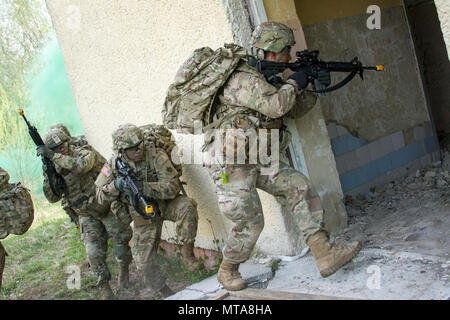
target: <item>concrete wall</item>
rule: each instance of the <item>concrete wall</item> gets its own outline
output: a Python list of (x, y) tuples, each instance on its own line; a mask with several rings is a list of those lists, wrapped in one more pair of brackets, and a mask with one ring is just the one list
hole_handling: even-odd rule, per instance
[[(219, 1), (175, 0), (148, 1), (132, 0), (99, 0), (95, 1), (73, 0), (47, 0), (47, 4), (56, 32), (84, 130), (90, 143), (106, 157), (111, 155), (111, 135), (118, 125), (129, 122), (139, 125), (162, 122), (160, 113), (168, 86), (172, 81), (178, 68), (194, 49), (204, 46), (209, 46), (214, 49), (233, 40), (230, 26), (224, 9)], [(220, 240), (226, 238), (228, 227), (219, 214), (213, 184), (205, 170), (197, 166), (189, 165), (184, 168), (184, 179), (188, 182), (187, 193), (198, 201), (200, 219), (196, 245), (209, 249), (217, 249), (214, 239)], [(174, 236), (173, 223), (165, 223), (162, 237), (167, 238)]]
[(416, 47), (416, 52), (421, 69), (430, 106), (437, 132), (450, 134), (450, 92), (447, 87), (450, 82), (450, 64), (445, 41), (444, 42), (443, 32), (447, 32), (440, 23), (436, 7), (433, 2), (423, 1), (417, 3), (406, 1), (406, 8), (408, 15), (412, 34)]
[[(382, 184), (415, 168), (424, 166), (438, 159), (439, 155), (436, 136), (432, 126), (418, 63), (406, 16), (401, 1), (364, 1), (348, 0), (339, 2), (299, 0), (296, 4), (309, 48), (321, 50), (320, 57), (324, 60), (335, 60), (350, 61), (355, 55), (366, 65), (384, 64), (386, 71), (381, 73), (366, 72), (362, 82), (358, 77), (345, 87), (329, 94), (321, 99), (322, 105), (343, 191), (348, 194), (365, 193), (372, 186)], [(365, 24), (369, 16), (366, 12), (367, 7), (374, 4), (381, 8), (381, 30), (369, 30)], [(344, 76), (332, 74), (333, 82), (341, 80)]]
[(343, 192), (349, 195), (365, 194), (369, 192), (371, 187), (381, 186), (400, 177), (414, 172), (418, 169), (428, 166), (440, 159), (439, 148), (435, 138), (431, 122), (427, 122), (425, 125), (406, 130), (401, 130), (372, 142), (368, 142), (361, 138), (355, 137), (343, 127), (332, 123), (327, 126), (342, 186)]
[[(360, 136), (369, 141), (373, 141), (402, 129), (416, 126), (430, 120), (424, 94), (414, 50), (414, 45), (411, 38), (405, 14), (402, 5), (381, 9), (381, 30), (369, 30), (366, 25), (368, 15), (363, 13), (315, 23), (304, 26), (304, 31), (309, 48), (320, 49), (320, 57), (324, 60), (332, 60), (349, 61), (356, 56), (366, 65), (384, 64), (385, 72), (365, 72), (363, 82), (357, 77), (345, 87), (322, 98), (322, 107), (327, 122), (334, 122), (345, 127), (356, 136)], [(332, 77), (333, 81), (340, 81), (344, 75), (334, 73)], [(315, 11), (326, 7), (322, 4), (318, 4)]]
[(447, 0), (435, 0), (435, 6), (436, 6), (440, 22), (441, 28), (444, 38), (446, 45), (447, 53), (450, 58), (450, 2)]
[[(228, 42), (236, 42), (247, 46), (252, 30), (245, 0), (212, 0), (208, 1), (184, 0), (139, 1), (101, 0), (90, 2), (79, 0), (47, 0), (47, 5), (54, 24), (83, 126), (89, 142), (107, 158), (111, 153), (111, 133), (121, 124), (129, 122), (141, 125), (152, 122), (161, 123), (160, 113), (167, 89), (180, 65), (197, 47), (208, 46), (214, 49)], [(220, 215), (214, 186), (205, 169), (197, 165), (184, 165), (183, 180), (187, 182), (187, 194), (197, 200), (199, 211), (199, 227), (195, 245), (202, 248), (220, 250), (230, 228), (229, 222)], [(282, 220), (280, 206), (267, 194), (260, 191), (265, 217), (265, 227), (258, 243), (259, 249), (265, 253), (290, 255), (297, 254), (300, 249), (298, 242), (299, 235), (289, 221)], [(202, 137), (197, 135), (194, 139), (184, 136), (178, 136), (184, 145), (191, 145), (198, 150), (202, 144)], [(163, 229), (163, 239), (169, 239), (175, 235), (173, 223), (165, 222)]]

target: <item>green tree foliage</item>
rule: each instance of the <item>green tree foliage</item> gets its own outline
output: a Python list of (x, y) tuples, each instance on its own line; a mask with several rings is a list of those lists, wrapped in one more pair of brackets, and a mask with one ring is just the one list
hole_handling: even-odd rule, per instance
[(27, 180), (25, 172), (29, 170), (25, 155), (33, 153), (34, 146), (26, 133), (26, 127), (18, 115), (17, 110), (29, 104), (29, 93), (25, 83), (27, 74), (38, 72), (39, 65), (32, 65), (33, 59), (38, 52), (47, 42), (50, 38), (52, 29), (51, 22), (43, 0), (0, 0), (0, 119), (2, 123), (0, 130), (0, 153), (7, 153), (13, 168), (9, 168), (12, 174), (25, 184)]

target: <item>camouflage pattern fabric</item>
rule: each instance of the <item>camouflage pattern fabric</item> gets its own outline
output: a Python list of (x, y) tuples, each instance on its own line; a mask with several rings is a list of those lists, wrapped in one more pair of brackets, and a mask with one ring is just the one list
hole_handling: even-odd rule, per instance
[(269, 51), (278, 53), (282, 51), (286, 47), (295, 45), (295, 38), (292, 29), (281, 23), (273, 21), (268, 21), (262, 23), (256, 27), (252, 34), (251, 40), (252, 46), (262, 49), (265, 51)]
[(128, 266), (131, 262), (132, 258), (130, 248), (128, 244), (132, 236), (132, 231), (129, 225), (123, 223), (117, 219), (111, 214), (109, 214), (101, 220), (86, 216), (79, 216), (81, 235), (81, 239), (85, 247), (87, 257), (93, 272), (96, 277), (97, 285), (99, 285), (110, 280), (111, 276), (106, 263), (106, 258), (108, 246), (107, 241), (109, 236), (113, 245), (113, 254), (119, 266)]
[(1, 242), (0, 243), (0, 291), (1, 293), (2, 285), (2, 278), (5, 265), (6, 256), (8, 256), (7, 252), (6, 251)]
[(113, 150), (116, 152), (135, 146), (139, 144), (143, 141), (143, 134), (141, 130), (135, 126), (131, 124), (127, 124), (123, 125), (120, 125), (118, 129), (114, 131), (113, 136)]
[[(274, 196), (276, 200), (292, 213), (305, 241), (316, 232), (323, 228), (323, 211), (320, 198), (305, 176), (282, 162), (278, 171), (272, 175), (260, 175), (260, 165), (233, 165), (222, 168), (218, 166), (212, 166), (208, 169), (216, 185), (219, 207), (223, 215), (234, 223), (223, 250), (224, 257), (232, 263), (242, 263), (248, 259), (264, 226), (264, 218), (261, 203), (256, 188), (263, 190)], [(228, 182), (224, 185), (220, 177), (221, 173), (229, 173)]]
[(195, 203), (187, 197), (179, 195), (174, 199), (169, 201), (167, 206), (160, 217), (149, 220), (145, 220), (135, 212), (134, 208), (130, 207), (131, 216), (134, 221), (134, 226), (132, 242), (132, 250), (138, 271), (142, 275), (144, 284), (151, 286), (153, 290), (158, 291), (164, 286), (166, 279), (159, 266), (155, 261), (155, 257), (161, 236), (162, 227), (165, 220), (175, 222), (178, 240), (182, 243), (194, 243), (197, 230), (198, 217)]
[[(248, 132), (254, 131), (258, 134), (258, 129), (267, 129), (267, 141), (271, 140), (272, 129), (278, 130), (283, 128), (282, 117), (294, 117), (305, 114), (316, 105), (317, 96), (308, 92), (298, 90), (294, 80), (289, 80), (278, 89), (267, 82), (262, 74), (252, 67), (242, 62), (233, 73), (223, 88), (222, 94), (218, 95), (217, 103), (214, 107), (212, 120), (215, 128), (206, 132), (203, 150), (209, 154), (211, 159), (216, 158), (213, 141), (224, 147), (223, 154), (227, 154), (227, 149), (233, 149), (235, 154), (245, 154), (246, 161), (251, 148), (248, 144), (236, 144), (234, 136), (228, 135), (226, 129), (237, 129), (242, 131), (236, 131), (236, 135), (248, 136)], [(280, 141), (280, 145), (285, 149), (289, 145), (290, 133), (283, 135), (285, 141)], [(222, 136), (218, 136), (215, 129), (225, 129)], [(270, 145), (267, 153), (271, 154)], [(280, 148), (280, 152), (285, 151)]]
[(24, 188), (20, 183), (9, 184), (9, 174), (4, 169), (0, 168), (0, 239), (6, 238), (10, 234), (20, 235), (26, 232), (30, 227), (34, 219), (34, 209), (32, 199), (28, 189)]
[(60, 128), (53, 128), (48, 131), (45, 135), (43, 139), (46, 146), (50, 148), (54, 148), (67, 141), (70, 140), (71, 137), (65, 133), (65, 130)]
[[(264, 226), (264, 217), (260, 200), (256, 189), (258, 188), (271, 194), (293, 215), (305, 241), (317, 231), (323, 228), (323, 211), (320, 199), (308, 180), (304, 175), (290, 167), (283, 152), (289, 141), (282, 140), (279, 150), (267, 150), (271, 153), (279, 152), (280, 163), (277, 170), (268, 175), (262, 175), (261, 171), (263, 167), (262, 163), (252, 164), (239, 164), (214, 162), (208, 169), (211, 176), (216, 185), (219, 207), (223, 215), (234, 223), (222, 252), (227, 261), (236, 264), (246, 261), (255, 245)], [(242, 61), (224, 85), (213, 109), (213, 121), (215, 129), (236, 129), (246, 133), (246, 131), (256, 131), (259, 139), (259, 129), (268, 129), (269, 135), (274, 134), (273, 129), (283, 129), (283, 117), (303, 115), (314, 107), (317, 97), (299, 90), (295, 81), (289, 80), (277, 87), (273, 86), (254, 68)], [(285, 35), (286, 31), (273, 33), (274, 28), (286, 28), (272, 24), (263, 24), (255, 30), (253, 41), (256, 46), (260, 45), (261, 49), (278, 52), (288, 45), (292, 45), (290, 37)], [(246, 154), (246, 161), (252, 145), (244, 144), (235, 144), (234, 138), (228, 142), (226, 136), (219, 136), (211, 130), (205, 134), (204, 149), (212, 160), (216, 155), (213, 141), (219, 139), (219, 144), (225, 148), (233, 148), (237, 154)], [(283, 139), (289, 139), (290, 134), (282, 134)], [(228, 175), (225, 183), (223, 174)], [(262, 42), (258, 43), (257, 34)]]
[(172, 164), (167, 154), (162, 149), (156, 148), (150, 141), (144, 140), (144, 160), (137, 162), (128, 161), (140, 181), (138, 183), (142, 189), (144, 194), (157, 201), (161, 210), (161, 217), (144, 220), (135, 210), (128, 199), (114, 187), (114, 179), (118, 177), (115, 161), (116, 155), (111, 158), (104, 166), (96, 181), (97, 189), (97, 202), (103, 203), (123, 202), (127, 209), (117, 206), (116, 215), (127, 216), (123, 211), (127, 210), (134, 224), (132, 243), (132, 253), (138, 269), (145, 284), (150, 286), (157, 291), (165, 285), (165, 279), (159, 267), (155, 262), (155, 255), (160, 239), (163, 220), (169, 220), (175, 222), (178, 239), (184, 243), (193, 243), (196, 237), (198, 216), (195, 201), (179, 194), (180, 188), (179, 174)]
[[(152, 144), (157, 148), (161, 149), (173, 160), (173, 156), (177, 156), (177, 153), (172, 154), (174, 149), (176, 146), (175, 140), (171, 132), (166, 128), (163, 125), (150, 124), (139, 127), (142, 132), (145, 140)], [(172, 160), (172, 164), (177, 171), (180, 177), (182, 174), (182, 168), (181, 163), (177, 162), (179, 164), (175, 164)]]
[(175, 129), (185, 133), (194, 133), (194, 125), (197, 120), (203, 125), (208, 124), (209, 110), (212, 103), (217, 92), (223, 85), (241, 60), (246, 58), (247, 54), (246, 49), (234, 44), (225, 44), (223, 48), (219, 48), (215, 51), (208, 47), (199, 48), (185, 61), (179, 69), (172, 84), (169, 86), (163, 108), (162, 112), (163, 124), (170, 129)]
[(132, 235), (132, 231), (130, 225), (119, 219), (110, 211), (110, 203), (99, 204), (95, 197), (95, 180), (100, 172), (105, 160), (99, 153), (88, 144), (80, 143), (80, 139), (69, 138), (69, 151), (67, 156), (56, 152), (52, 158), (56, 170), (63, 178), (67, 187), (67, 193), (60, 198), (52, 192), (44, 169), (44, 180), (43, 191), (48, 201), (55, 202), (60, 200), (63, 207), (72, 214), (73, 212), (78, 216), (82, 240), (85, 246), (87, 256), (92, 269), (97, 279), (97, 284), (101, 284), (109, 280), (110, 276), (106, 261), (107, 239), (111, 239), (113, 246), (113, 253), (119, 265), (128, 265), (131, 261), (131, 250), (128, 244)]
[[(63, 197), (78, 215), (92, 216), (98, 219), (108, 211), (108, 206), (99, 206), (95, 201), (95, 187), (94, 182), (105, 160), (95, 149), (88, 145), (77, 147), (71, 142), (72, 138), (69, 142), (69, 152), (67, 156), (59, 153), (55, 153), (52, 159), (56, 170), (63, 177), (67, 187), (67, 193)], [(61, 198), (56, 196), (52, 191), (44, 169), (44, 180), (43, 189), (45, 197), (52, 203), (60, 200)], [(82, 201), (83, 197), (87, 201)]]

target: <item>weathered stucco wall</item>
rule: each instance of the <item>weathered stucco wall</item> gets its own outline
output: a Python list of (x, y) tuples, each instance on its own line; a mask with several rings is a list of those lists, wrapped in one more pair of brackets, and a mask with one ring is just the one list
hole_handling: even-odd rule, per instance
[[(160, 113), (167, 89), (180, 65), (197, 47), (208, 46), (214, 49), (228, 42), (236, 42), (242, 45), (247, 45), (252, 31), (245, 0), (220, 0), (208, 1), (186, 0), (181, 1), (173, 0), (147, 1), (132, 0), (122, 1), (101, 0), (90, 2), (79, 0), (46, 0), (54, 24), (85, 132), (91, 144), (105, 156), (109, 157), (111, 153), (111, 133), (121, 124), (129, 122), (141, 125), (152, 122), (161, 123)], [(220, 215), (212, 181), (204, 168), (197, 165), (184, 165), (183, 180), (187, 182), (186, 192), (198, 202), (200, 220), (195, 246), (216, 250), (221, 248), (230, 227), (229, 222)], [(265, 216), (265, 226), (258, 244), (259, 249), (270, 254), (297, 254), (298, 246), (290, 238), (297, 238), (299, 234), (290, 233), (280, 214), (280, 206), (267, 194), (260, 192)], [(175, 235), (172, 223), (164, 223), (163, 238), (168, 239)], [(198, 149), (202, 145), (201, 136), (196, 136), (193, 146)], [(190, 138), (183, 137), (185, 144), (191, 144)]]
[[(132, 0), (123, 1), (99, 0), (95, 1), (73, 0), (48, 0), (47, 5), (54, 24), (81, 119), (85, 132), (90, 143), (106, 157), (111, 155), (111, 133), (121, 124), (130, 122), (139, 125), (162, 122), (160, 113), (168, 86), (172, 81), (178, 68), (194, 49), (204, 46), (209, 46), (214, 49), (233, 40), (230, 27), (224, 9), (219, 1), (175, 0), (148, 1)], [(213, 240), (226, 238), (227, 227), (219, 214), (212, 182), (204, 169), (190, 165), (184, 169), (184, 179), (188, 182), (187, 193), (198, 201), (200, 219), (196, 245), (210, 249), (218, 249)], [(162, 230), (165, 238), (174, 236), (173, 225), (166, 223)]]
[[(317, 22), (304, 26), (305, 37), (310, 49), (320, 49), (320, 57), (324, 60), (334, 60), (349, 61), (356, 56), (366, 65), (384, 64), (385, 72), (365, 72), (363, 82), (357, 77), (345, 87), (322, 98), (322, 107), (327, 122), (335, 122), (345, 127), (355, 135), (363, 138), (368, 141), (373, 141), (402, 129), (411, 128), (425, 123), (430, 120), (428, 112), (413, 44), (403, 7), (399, 6), (381, 8), (381, 30), (371, 30), (367, 28), (368, 14), (364, 13), (336, 18), (331, 20)], [(333, 73), (332, 81), (338, 81), (345, 76)], [(325, 4), (320, 3), (315, 6), (314, 11), (325, 9)], [(374, 1), (370, 4), (377, 4), (381, 5), (386, 1)], [(339, 5), (335, 2), (327, 11)], [(359, 1), (353, 0), (344, 3), (359, 3)], [(345, 15), (345, 5), (341, 14)], [(312, 2), (309, 0), (298, 3)], [(302, 14), (307, 16), (308, 12)]]
[(409, 4), (408, 0), (406, 8), (409, 19), (412, 34), (416, 47), (416, 53), (422, 73), (425, 85), (425, 88), (434, 122), (437, 132), (443, 132), (450, 133), (450, 92), (448, 88), (450, 81), (450, 63), (446, 44), (444, 40), (443, 33), (449, 30), (441, 29), (444, 24), (440, 23), (435, 4), (433, 2), (423, 1), (416, 3)]
[(450, 57), (450, 2), (447, 0), (434, 0), (437, 10), (444, 39), (446, 43), (446, 47), (449, 59)]

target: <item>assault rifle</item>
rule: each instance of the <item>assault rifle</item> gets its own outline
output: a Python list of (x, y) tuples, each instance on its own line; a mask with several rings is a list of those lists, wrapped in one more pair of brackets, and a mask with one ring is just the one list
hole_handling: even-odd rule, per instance
[[(60, 198), (62, 194), (66, 192), (67, 188), (65, 182), (63, 178), (56, 170), (54, 165), (52, 161), (42, 155), (41, 157), (44, 165), (44, 169), (48, 178), (49, 182), (50, 188), (54, 195)], [(36, 127), (31, 125), (26, 118), (22, 109), (19, 109), (18, 111), (25, 121), (28, 128), (28, 132), (36, 146), (41, 146), (45, 145)], [(56, 189), (53, 182), (54, 180), (56, 183)]]
[[(315, 84), (316, 90), (307, 90), (309, 91), (322, 94), (336, 90), (342, 87), (352, 80), (358, 73), (362, 80), (364, 70), (384, 71), (383, 65), (371, 66), (363, 66), (356, 56), (349, 62), (327, 62), (323, 61), (318, 58), (319, 54), (318, 50), (311, 51), (305, 50), (296, 52), (297, 61), (291, 63), (287, 63), (264, 60), (256, 60), (254, 63), (258, 71), (264, 75), (269, 82), (276, 82), (278, 77), (274, 76), (277, 74), (284, 71), (285, 69), (289, 69), (295, 72), (301, 71), (305, 72), (308, 78), (308, 83)], [(324, 70), (330, 72), (349, 72), (349, 75), (340, 82), (328, 88), (329, 83), (320, 83), (318, 80), (320, 70)]]
[[(50, 188), (52, 192), (56, 197), (61, 198), (63, 194), (67, 194), (67, 187), (63, 178), (56, 170), (54, 165), (52, 161), (42, 155), (41, 158), (44, 165), (44, 170), (47, 176), (49, 183)], [(18, 111), (20, 116), (22, 116), (28, 128), (28, 132), (36, 146), (41, 146), (45, 145), (45, 144), (38, 131), (36, 127), (30, 124), (24, 114), (24, 110), (20, 109)], [(75, 216), (69, 215), (71, 220), (76, 226), (77, 229), (79, 229), (79, 224)], [(56, 183), (56, 188), (54, 183), (54, 182)]]
[[(133, 198), (132, 196), (130, 200), (137, 213), (143, 218), (147, 220), (156, 216), (160, 214), (159, 207), (158, 203), (149, 197), (143, 194), (134, 181), (136, 179), (132, 169), (127, 162), (122, 159), (119, 155), (115, 161), (117, 170), (119, 174), (125, 178), (125, 182), (128, 188), (130, 188), (133, 193)], [(140, 204), (144, 205), (143, 206), (144, 210), (141, 209)]]

